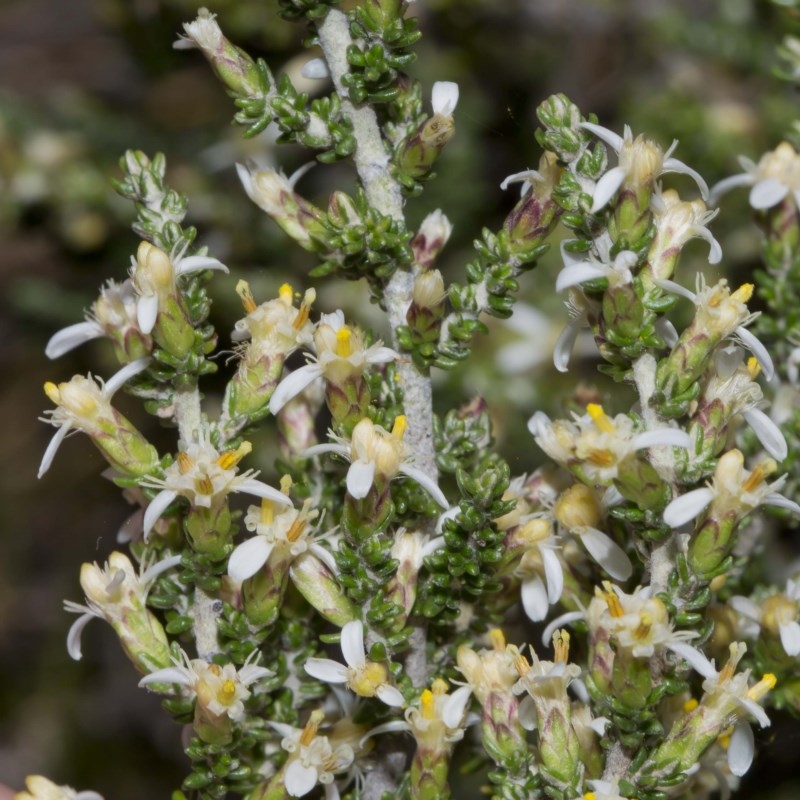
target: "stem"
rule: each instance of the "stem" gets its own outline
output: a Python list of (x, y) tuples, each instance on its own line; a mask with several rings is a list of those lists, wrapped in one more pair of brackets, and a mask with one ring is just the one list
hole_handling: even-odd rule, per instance
[(174, 394), (174, 417), (178, 426), (180, 443), (184, 445), (188, 445), (197, 442), (203, 427), (199, 392), (196, 382), (188, 386), (184, 385), (176, 387)]
[[(350, 117), (357, 146), (354, 158), (356, 168), (370, 206), (382, 214), (403, 222), (403, 200), (400, 187), (391, 174), (388, 154), (382, 138), (375, 111), (368, 105), (357, 107), (352, 103), (342, 79), (349, 71), (346, 53), (352, 42), (346, 15), (337, 9), (331, 9), (318, 29), (319, 38), (335, 88), (340, 97), (344, 113)], [(409, 359), (398, 361), (398, 375), (404, 395), (404, 409), (409, 424), (404, 441), (418, 468), (434, 479), (438, 477), (434, 451), (432, 399), (430, 378), (420, 373)], [(398, 346), (395, 334), (398, 327), (406, 325), (406, 313), (417, 272), (407, 268), (398, 268), (389, 280), (384, 291), (384, 300), (392, 333), (394, 347)]]

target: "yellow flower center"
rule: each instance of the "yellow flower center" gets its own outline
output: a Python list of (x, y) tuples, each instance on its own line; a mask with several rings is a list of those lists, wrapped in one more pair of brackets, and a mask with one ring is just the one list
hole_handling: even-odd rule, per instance
[(343, 326), (336, 332), (336, 355), (342, 358), (349, 358), (352, 354), (352, 330), (347, 326)]
[(422, 717), (427, 720), (434, 720), (434, 694), (429, 690), (425, 688), (420, 697), (420, 709)]
[(217, 461), (218, 466), (224, 470), (228, 470), (237, 464), (252, 451), (252, 444), (244, 440), (236, 450), (232, 450), (226, 451), (220, 455)]
[(218, 693), (218, 701), (224, 705), (229, 705), (234, 701), (236, 694), (236, 685), (234, 681), (230, 679), (226, 679), (223, 683)]
[(364, 667), (356, 671), (354, 670), (349, 683), (350, 688), (358, 695), (366, 697), (374, 697), (379, 687), (387, 682), (388, 678), (388, 672), (386, 667), (382, 664), (375, 662), (368, 661)]

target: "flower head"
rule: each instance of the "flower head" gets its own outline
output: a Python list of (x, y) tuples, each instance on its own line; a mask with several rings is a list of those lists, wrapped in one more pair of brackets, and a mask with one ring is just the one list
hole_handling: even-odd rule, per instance
[(446, 498), (434, 480), (412, 465), (402, 440), (407, 424), (405, 416), (398, 416), (391, 431), (387, 431), (367, 418), (362, 419), (355, 425), (350, 442), (332, 435), (336, 443), (313, 446), (304, 452), (306, 457), (331, 452), (342, 456), (352, 461), (346, 479), (348, 493), (355, 499), (364, 499), (377, 480), (388, 481), (401, 474), (411, 478), (430, 494), (439, 505), (445, 509), (449, 506)]
[(424, 689), (420, 697), (418, 707), (408, 707), (405, 712), (405, 718), (408, 728), (417, 741), (422, 745), (437, 749), (461, 740), (464, 735), (467, 708), (472, 694), (470, 686), (461, 686), (450, 695), (446, 681), (437, 679), (432, 682), (431, 689)]
[(102, 796), (92, 790), (77, 791), (67, 785), (58, 785), (41, 775), (31, 775), (25, 778), (26, 790), (14, 794), (14, 800), (103, 800)]
[(388, 669), (384, 664), (367, 660), (365, 653), (363, 624), (359, 619), (344, 624), (341, 633), (341, 649), (345, 661), (344, 665), (331, 659), (311, 658), (306, 661), (305, 668), (306, 672), (319, 680), (335, 684), (344, 683), (357, 694), (363, 697), (377, 697), (387, 705), (394, 707), (402, 707), (405, 703), (403, 696), (399, 690), (390, 684), (390, 677)]
[(564, 240), (561, 245), (561, 253), (564, 266), (556, 279), (556, 291), (560, 292), (568, 288), (577, 286), (591, 280), (606, 279), (611, 287), (629, 284), (633, 281), (633, 271), (639, 260), (637, 254), (629, 250), (623, 250), (612, 258), (610, 253), (613, 243), (609, 235), (606, 233), (594, 240), (592, 250), (588, 256), (584, 253), (577, 254), (569, 251), (569, 245), (579, 240)]
[(758, 603), (744, 596), (732, 596), (728, 604), (736, 611), (756, 624), (755, 635), (758, 635), (758, 629), (764, 627), (771, 635), (779, 637), (784, 651), (791, 658), (800, 654), (800, 581), (789, 579), (783, 592), (771, 594)]

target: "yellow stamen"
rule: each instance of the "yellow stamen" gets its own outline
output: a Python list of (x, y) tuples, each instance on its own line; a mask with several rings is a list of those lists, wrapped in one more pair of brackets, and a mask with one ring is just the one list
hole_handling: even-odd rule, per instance
[(434, 694), (429, 690), (425, 688), (420, 697), (420, 710), (423, 718), (429, 720), (434, 719)]
[(432, 683), (431, 688), (432, 691), (435, 696), (441, 696), (446, 694), (448, 690), (448, 685), (446, 681), (440, 678), (436, 678)]
[(754, 285), (751, 283), (744, 283), (731, 295), (731, 298), (742, 303), (747, 303), (750, 299), (754, 290)]
[(293, 485), (293, 481), (290, 475), (286, 474), (281, 477), (280, 482), (280, 489), (282, 493), (288, 496)]
[(272, 525), (274, 521), (275, 505), (273, 501), (265, 498), (262, 499), (261, 508), (260, 521), (262, 525)]
[(310, 289), (306, 291), (303, 301), (302, 301), (297, 315), (293, 323), (293, 328), (296, 330), (300, 330), (308, 321), (310, 314), (311, 307), (316, 297), (316, 293), (314, 289)]
[(591, 403), (587, 405), (586, 410), (597, 428), (604, 433), (613, 433), (615, 429), (613, 422), (606, 414), (600, 404)]
[(495, 651), (502, 652), (506, 650), (506, 641), (502, 630), (498, 628), (494, 628), (489, 631), (489, 637), (492, 647)]
[(586, 793), (583, 796), (583, 800), (596, 800), (596, 794), (591, 791)]
[(302, 515), (298, 515), (292, 523), (286, 533), (286, 539), (290, 542), (295, 542), (299, 537), (305, 527), (305, 517)]
[(177, 457), (178, 467), (181, 474), (186, 474), (194, 468), (194, 460), (185, 452), (180, 452)]
[(743, 491), (750, 492), (759, 487), (764, 481), (766, 477), (776, 471), (777, 465), (773, 459), (766, 459), (755, 467), (748, 478), (743, 482), (742, 487)]
[(218, 698), (220, 702), (226, 705), (231, 703), (235, 699), (236, 691), (236, 685), (234, 681), (228, 678), (223, 684), (218, 694)]
[(314, 738), (324, 718), (324, 712), (318, 709), (312, 712), (299, 738), (299, 743), (304, 746), (310, 745)]
[(553, 644), (555, 652), (554, 661), (556, 663), (568, 663), (570, 635), (566, 630), (557, 630), (553, 636)]
[(44, 391), (47, 396), (54, 404), (59, 405), (61, 401), (61, 393), (57, 385), (53, 382), (47, 381), (44, 385)]
[(642, 613), (640, 616), (640, 623), (635, 632), (634, 633), (634, 637), (639, 640), (645, 640), (649, 635), (652, 628), (653, 620), (654, 622), (652, 615), (647, 613)]
[(699, 702), (694, 698), (690, 698), (690, 699), (686, 701), (683, 705), (683, 710), (685, 713), (689, 713), (694, 710), (699, 706)]
[(729, 747), (731, 736), (726, 734), (727, 735), (720, 735), (717, 740), (718, 744), (722, 747), (722, 749), (727, 751)]
[(613, 589), (613, 585), (606, 580), (603, 584), (605, 591), (597, 590), (599, 596), (603, 598), (606, 602), (610, 613), (614, 618), (618, 618), (624, 615), (624, 611), (618, 596)]
[(609, 467), (613, 465), (615, 460), (614, 454), (610, 451), (605, 449), (593, 450), (588, 456), (587, 461), (593, 465), (599, 467)]
[(211, 479), (206, 475), (205, 475), (195, 481), (195, 490), (198, 494), (209, 495), (214, 494), (214, 488)]
[(747, 361), (747, 370), (751, 378), (751, 379), (755, 379), (760, 372), (761, 371), (761, 367), (757, 359), (752, 355)]
[(775, 687), (777, 683), (777, 679), (775, 675), (771, 673), (766, 673), (759, 682), (749, 689), (747, 693), (748, 698), (755, 701), (760, 699)]
[(287, 307), (293, 306), (293, 289), (289, 283), (283, 283), (278, 290), (279, 298)]
[(257, 305), (251, 292), (248, 282), (244, 280), (239, 280), (236, 286), (236, 293), (240, 296), (244, 310), (248, 315), (257, 309)]
[(407, 419), (405, 415), (400, 415), (395, 418), (392, 430), (392, 436), (397, 439), (402, 439), (407, 428)]
[(525, 657), (518, 649), (517, 646), (509, 645), (507, 649), (508, 654), (511, 656), (515, 667), (519, 675), (523, 678), (530, 671), (531, 666)]
[(232, 450), (226, 451), (219, 456), (217, 463), (220, 468), (226, 470), (230, 469), (237, 464), (252, 451), (252, 444), (248, 441), (243, 441), (236, 450)]
[(346, 326), (342, 326), (336, 334), (336, 355), (342, 358), (347, 358), (352, 355), (352, 344), (351, 340), (352, 336), (352, 332), (350, 328)]

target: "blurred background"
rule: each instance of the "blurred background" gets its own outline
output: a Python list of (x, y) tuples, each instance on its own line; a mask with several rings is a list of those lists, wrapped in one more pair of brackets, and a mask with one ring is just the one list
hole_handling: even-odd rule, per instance
[[(230, 266), (233, 275), (214, 280), (214, 313), (223, 348), (240, 308), (234, 282), (244, 275), (261, 301), (288, 279), (298, 291), (307, 288), (311, 256), (287, 246), (277, 228), (246, 199), (236, 180), (234, 163), (248, 158), (292, 170), (308, 157), (292, 148), (276, 149), (266, 135), (245, 142), (230, 121), (234, 110), (199, 53), (171, 49), (182, 21), (193, 19), (200, 4), (185, 0), (5, 0), (0, 6), (0, 436), (0, 535), (0, 781), (20, 789), (26, 773), (40, 773), (78, 788), (94, 788), (110, 800), (166, 796), (179, 785), (185, 769), (177, 729), (160, 709), (159, 699), (135, 688), (136, 676), (105, 625), (92, 624), (84, 636), (84, 661), (70, 662), (63, 643), (72, 618), (61, 609), (62, 599), (82, 600), (77, 578), (80, 562), (106, 559), (128, 510), (116, 489), (99, 478), (104, 462), (80, 436), (64, 444), (50, 472), (37, 483), (36, 469), (52, 430), (36, 420), (47, 403), (41, 383), (91, 371), (107, 378), (116, 367), (106, 342), (88, 344), (55, 363), (47, 363), (42, 348), (53, 331), (80, 320), (106, 278), (123, 279), (138, 242), (129, 227), (134, 211), (110, 189), (119, 158), (128, 147), (166, 154), (171, 185), (190, 196), (189, 219), (212, 254)], [(425, 33), (411, 72), (428, 87), (436, 80), (456, 80), (461, 86), (456, 135), (438, 164), (439, 176), (407, 210), (412, 226), (434, 208), (443, 208), (456, 230), (439, 266), (459, 280), (481, 226), (497, 229), (516, 199), (498, 189), (505, 175), (538, 165), (534, 107), (552, 92), (563, 92), (614, 131), (628, 124), (665, 145), (679, 138), (678, 156), (712, 182), (738, 171), (737, 154), (757, 157), (785, 137), (799, 113), (796, 91), (773, 77), (776, 44), (799, 25), (791, 10), (764, 0), (420, 0), (412, 7)], [(538, 457), (523, 424), (535, 409), (556, 410), (573, 391), (578, 377), (596, 381), (591, 358), (578, 359), (567, 378), (554, 372), (548, 354), (567, 316), (553, 289), (556, 250), (524, 282), (523, 303), (509, 322), (494, 325), (492, 343), (482, 340), (471, 363), (438, 379), (440, 411), (480, 393), (489, 401), (498, 421), (497, 436), (516, 473), (530, 470)], [(308, 55), (302, 48), (304, 26), (282, 22), (275, 15), (276, 0), (220, 0), (211, 6), (231, 40), (296, 78)], [(800, 797), (796, 766), (800, 726), (776, 713), (772, 728), (760, 733), (761, 756), (739, 797), (775, 800)], [(713, 228), (725, 251), (724, 272), (738, 282), (758, 265), (759, 234), (747, 214), (746, 192), (731, 194)], [(345, 166), (315, 168), (302, 182), (300, 191), (323, 206), (331, 189), (351, 180)], [(322, 287), (316, 309), (364, 306), (361, 286), (330, 283)], [(689, 245), (677, 278), (687, 284), (705, 264), (706, 245)], [(120, 395), (121, 405), (143, 429), (153, 430), (156, 423)], [(692, 192), (687, 178), (669, 184)], [(211, 405), (220, 383), (207, 385)]]

